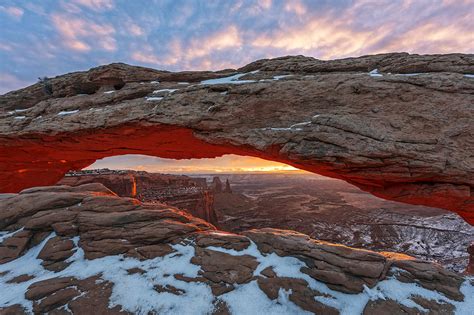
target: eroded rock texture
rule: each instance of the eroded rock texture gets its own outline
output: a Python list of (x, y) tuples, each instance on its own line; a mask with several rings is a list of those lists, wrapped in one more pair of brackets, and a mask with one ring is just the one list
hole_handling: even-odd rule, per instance
[[(332, 177), (340, 178), (380, 197), (403, 202), (438, 207), (457, 212), (469, 222), (474, 224), (474, 158), (472, 154), (474, 146), (474, 56), (461, 54), (420, 56), (401, 53), (328, 61), (299, 56), (256, 61), (240, 69), (217, 72), (190, 72), (172, 73), (119, 64), (104, 66), (51, 79), (52, 95), (46, 94), (40, 83), (0, 96), (0, 191), (15, 192), (27, 187), (56, 183), (68, 170), (82, 168), (103, 157), (128, 153), (143, 154), (176, 159), (214, 157), (229, 153), (253, 156), (286, 163), (302, 169)], [(220, 77), (228, 79), (211, 80)]]
[(417, 260), (405, 255), (361, 250), (312, 239), (301, 233), (272, 229), (250, 230), (241, 235), (221, 232), (206, 222), (163, 204), (146, 204), (132, 198), (119, 197), (100, 184), (87, 184), (78, 187), (58, 186), (32, 188), (0, 199), (0, 312), (5, 313), (95, 314), (164, 313), (183, 314), (192, 309), (194, 314), (221, 314), (302, 313), (337, 314), (341, 313), (388, 314), (406, 313), (417, 314), (422, 310), (445, 314), (464, 313), (474, 306), (474, 286), (469, 279), (445, 270), (438, 265)]
[(214, 207), (214, 194), (211, 188), (207, 184), (205, 178), (194, 178), (182, 175), (175, 175), (154, 173), (150, 173), (142, 171), (121, 171), (97, 170), (95, 171), (86, 171), (69, 173), (56, 184), (61, 185), (77, 186), (89, 183), (101, 183), (118, 195), (122, 197), (132, 197), (145, 202), (162, 202), (188, 212), (195, 217), (200, 218), (215, 225), (217, 224), (217, 219)]

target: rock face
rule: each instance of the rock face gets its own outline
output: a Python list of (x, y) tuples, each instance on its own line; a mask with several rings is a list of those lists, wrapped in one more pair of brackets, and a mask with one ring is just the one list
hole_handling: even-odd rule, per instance
[(459, 54), (422, 56), (398, 53), (325, 61), (299, 56), (257, 61), (235, 71), (170, 73), (120, 64), (113, 64), (50, 79), (52, 94), (46, 94), (41, 83), (0, 96), (0, 192), (16, 192), (26, 187), (54, 184), (69, 170), (84, 168), (102, 157), (131, 153), (179, 159), (214, 157), (229, 153), (260, 157), (289, 164), (301, 169), (344, 180), (380, 197), (401, 202), (444, 208), (458, 213), (470, 223), (474, 223), (474, 158), (472, 154), (474, 134), (474, 56)]
[(100, 170), (76, 171), (67, 174), (56, 184), (75, 186), (91, 183), (100, 183), (121, 197), (132, 197), (144, 202), (159, 202), (167, 204), (188, 212), (194, 216), (216, 225), (217, 221), (213, 205), (214, 203), (214, 195), (212, 190), (207, 185), (205, 178), (193, 178), (182, 175), (174, 175), (154, 173), (150, 173), (142, 171), (114, 171), (106, 169)]
[(75, 187), (59, 186), (33, 188), (0, 198), (0, 312), (19, 314), (26, 312), (59, 314), (74, 313), (118, 314), (141, 313), (185, 313), (192, 304), (194, 314), (229, 314), (238, 311), (245, 314), (310, 312), (327, 314), (350, 313), (378, 314), (399, 313), (417, 314), (424, 309), (433, 313), (454, 314), (467, 314), (474, 304), (474, 286), (469, 279), (445, 270), (438, 265), (417, 260), (405, 255), (386, 252), (378, 253), (315, 240), (296, 232), (272, 229), (250, 230), (241, 235), (221, 232), (208, 223), (169, 206), (144, 203), (132, 198), (119, 197), (100, 184), (88, 184)]

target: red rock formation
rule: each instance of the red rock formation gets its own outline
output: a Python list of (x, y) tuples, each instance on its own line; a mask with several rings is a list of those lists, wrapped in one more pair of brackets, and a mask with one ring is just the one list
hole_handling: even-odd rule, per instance
[[(0, 192), (16, 192), (26, 187), (54, 184), (69, 170), (85, 168), (99, 158), (129, 153), (143, 154), (176, 159), (213, 157), (229, 154), (248, 155), (285, 163), (301, 169), (344, 180), (380, 197), (407, 203), (443, 208), (459, 213), (467, 222), (474, 223), (474, 161), (472, 156), (474, 125), (474, 117), (471, 107), (474, 102), (474, 80), (463, 73), (474, 73), (474, 56), (457, 54), (424, 56), (403, 54), (386, 54), (324, 62), (312, 58), (292, 57), (258, 61), (242, 68), (242, 72), (261, 70), (257, 73), (247, 73), (242, 84), (196, 84), (183, 87), (178, 81), (192, 82), (233, 74), (237, 72), (206, 73), (200, 72), (168, 73), (120, 64), (114, 64), (51, 79), (53, 95), (43, 95), (40, 84), (0, 96)], [(368, 72), (377, 68), (384, 76), (371, 77)], [(292, 75), (284, 78), (274, 77), (281, 74)], [(414, 72), (424, 72), (416, 75), (402, 75)], [(102, 92), (113, 87), (112, 94)], [(172, 93), (165, 89), (179, 89)], [(158, 86), (152, 80), (161, 81)]]
[(213, 192), (208, 189), (205, 178), (193, 178), (182, 175), (175, 175), (152, 173), (141, 171), (121, 171), (97, 170), (91, 171), (76, 172), (69, 174), (60, 180), (57, 184), (64, 185), (77, 186), (90, 183), (100, 183), (121, 197), (133, 197), (144, 202), (159, 202), (167, 204), (188, 212), (192, 215), (205, 220), (217, 226), (217, 220), (213, 205), (214, 201), (214, 197)]
[(214, 193), (221, 193), (223, 191), (222, 184), (222, 183), (219, 177), (215, 176), (213, 179), (211, 186)]

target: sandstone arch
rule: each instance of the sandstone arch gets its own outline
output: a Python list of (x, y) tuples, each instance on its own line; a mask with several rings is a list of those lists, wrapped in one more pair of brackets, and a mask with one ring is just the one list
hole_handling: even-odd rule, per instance
[[(187, 72), (173, 73), (119, 64), (114, 64), (52, 78), (53, 95), (45, 95), (40, 84), (0, 96), (0, 192), (15, 192), (27, 187), (53, 184), (69, 170), (83, 168), (104, 157), (130, 153), (180, 159), (214, 157), (226, 154), (249, 155), (280, 162), (323, 175), (342, 179), (378, 196), (387, 199), (442, 208), (457, 212), (470, 223), (474, 224), (474, 109), (474, 78), (474, 56), (460, 54), (423, 56), (403, 54), (387, 54), (331, 61), (322, 61), (305, 57), (288, 57), (254, 62), (240, 69), (217, 72)], [(204, 80), (231, 76), (241, 81), (222, 80), (219, 85)], [(125, 84), (119, 91), (114, 88), (118, 81)], [(85, 87), (93, 94), (83, 93)]]

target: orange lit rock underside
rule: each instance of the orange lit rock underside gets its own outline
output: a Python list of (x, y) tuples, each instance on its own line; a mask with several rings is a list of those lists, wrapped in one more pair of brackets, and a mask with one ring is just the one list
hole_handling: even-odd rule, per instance
[[(390, 54), (327, 62), (300, 57), (262, 61), (243, 67), (239, 72), (261, 71), (241, 78), (255, 82), (243, 84), (200, 85), (191, 83), (211, 78), (233, 75), (236, 71), (216, 73), (205, 72), (169, 73), (119, 64), (112, 65), (58, 77), (51, 80), (55, 94), (44, 97), (38, 84), (0, 97), (0, 192), (16, 192), (28, 187), (55, 184), (68, 170), (84, 168), (103, 157), (126, 154), (142, 154), (176, 159), (217, 157), (226, 154), (253, 156), (284, 163), (319, 174), (342, 179), (378, 196), (386, 199), (447, 209), (459, 213), (469, 224), (474, 224), (474, 197), (473, 124), (474, 80), (462, 74), (474, 72), (472, 55), (421, 56), (401, 54)], [(371, 77), (365, 72), (374, 68), (391, 73), (424, 72), (416, 77), (386, 74), (382, 77)], [(84, 96), (70, 87), (90, 83), (93, 91)], [(177, 87), (177, 92), (160, 94), (161, 100), (145, 100), (156, 95), (152, 91)], [(119, 83), (126, 85), (112, 93), (103, 93)], [(286, 78), (272, 81), (273, 75), (293, 74)], [(79, 110), (72, 115), (57, 115), (62, 111)], [(191, 82), (190, 86), (178, 85), (179, 80)], [(28, 108), (16, 114), (13, 110)], [(152, 84), (152, 80), (160, 81), (160, 85)]]

